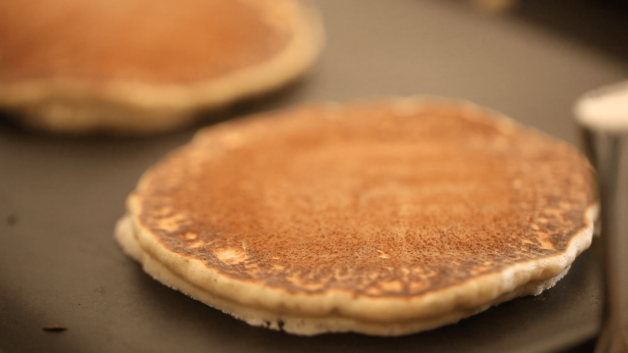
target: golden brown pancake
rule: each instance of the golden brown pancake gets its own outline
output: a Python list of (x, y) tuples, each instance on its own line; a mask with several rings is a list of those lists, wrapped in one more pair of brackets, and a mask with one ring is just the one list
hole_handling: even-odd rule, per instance
[(305, 335), (339, 331), (352, 331), (378, 335), (401, 335), (449, 324), (516, 296), (536, 294), (554, 285), (566, 272), (576, 256), (590, 245), (596, 209), (590, 165), (572, 146), (471, 103), (443, 99), (416, 98), (342, 104), (313, 104), (223, 124), (200, 131), (193, 140), (147, 171), (128, 200), (126, 216), (119, 222), (116, 237), (125, 251), (143, 264), (146, 271), (160, 281), (206, 303), (253, 324)]
[(199, 110), (221, 106), (241, 98), (259, 94), (283, 85), (301, 74), (311, 66), (322, 45), (321, 25), (315, 15), (297, 0), (189, 0), (167, 1), (133, 0), (117, 1), (101, 0), (22, 0), (0, 2), (0, 106), (17, 111), (27, 124), (54, 131), (79, 132), (98, 130), (145, 133), (158, 132), (189, 123)]

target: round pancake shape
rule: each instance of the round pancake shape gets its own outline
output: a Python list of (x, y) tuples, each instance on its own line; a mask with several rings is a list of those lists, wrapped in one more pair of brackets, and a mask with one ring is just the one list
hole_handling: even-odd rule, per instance
[(189, 144), (177, 150), (146, 172), (127, 202), (127, 214), (117, 223), (116, 238), (126, 253), (143, 264), (144, 270), (161, 282), (251, 324), (304, 335), (350, 331), (376, 335), (404, 335), (452, 323), (517, 296), (539, 294), (564, 276), (577, 255), (589, 247), (597, 211), (590, 165), (572, 146), (519, 124), (488, 109), (466, 102), (430, 96), (337, 104), (309, 104), (283, 111), (250, 117), (201, 130)]
[(25, 0), (0, 2), (0, 107), (17, 112), (16, 117), (28, 125), (55, 132), (80, 133), (95, 131), (148, 134), (170, 130), (193, 121), (201, 110), (222, 107), (239, 99), (259, 95), (282, 86), (306, 72), (314, 63), (323, 43), (322, 25), (315, 10), (296, 0), (257, 1), (253, 0), (186, 0), (157, 2), (146, 0), (111, 1), (101, 0), (61, 0), (57, 1)]

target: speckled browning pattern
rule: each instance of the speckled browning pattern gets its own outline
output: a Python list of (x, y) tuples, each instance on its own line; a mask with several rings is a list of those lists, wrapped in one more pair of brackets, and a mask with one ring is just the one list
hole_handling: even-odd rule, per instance
[(198, 259), (225, 276), (295, 293), (321, 293), (331, 289), (347, 290), (358, 295), (412, 297), (454, 285), (475, 277), (499, 271), (511, 265), (561, 254), (573, 235), (585, 229), (585, 212), (594, 202), (590, 166), (573, 147), (536, 131), (515, 124), (483, 109), (437, 101), (421, 104), (382, 102), (341, 105), (310, 105), (279, 113), (232, 122), (201, 131), (192, 143), (170, 155), (147, 173), (136, 195), (141, 201), (140, 221), (170, 251)]
[(193, 83), (222, 76), (269, 59), (283, 48), (290, 39), (291, 29), (269, 9), (281, 8), (280, 1), (273, 1), (271, 7), (265, 1), (247, 0), (188, 0), (166, 1), (136, 0), (115, 1), (101, 0), (55, 0), (0, 1), (0, 83), (4, 84), (37, 79), (65, 79), (98, 82), (110, 80), (126, 80), (147, 83)]

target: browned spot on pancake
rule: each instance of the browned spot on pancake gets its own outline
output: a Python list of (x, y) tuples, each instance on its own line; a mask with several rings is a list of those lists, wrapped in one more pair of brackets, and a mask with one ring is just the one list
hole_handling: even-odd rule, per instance
[[(590, 167), (574, 148), (530, 129), (504, 124), (484, 113), (465, 110), (459, 106), (436, 103), (397, 110), (388, 102), (348, 105), (339, 107), (307, 106), (271, 116), (229, 123), (202, 131), (193, 142), (150, 171), (145, 189), (139, 191), (142, 202), (141, 221), (172, 251), (200, 259), (224, 275), (294, 292), (319, 293), (333, 288), (366, 295), (412, 296), (459, 283), (473, 277), (497, 271), (509, 265), (559, 254), (577, 232), (585, 229), (585, 210), (594, 203)], [(236, 147), (224, 137), (236, 133), (239, 138)], [(190, 232), (199, 235), (192, 240), (176, 235)]]
[(116, 79), (155, 83), (187, 83), (214, 78), (261, 62), (278, 52), (288, 41), (290, 33), (281, 28), (281, 23), (270, 24), (260, 9), (274, 4), (261, 2), (253, 7), (252, 1), (234, 0), (188, 0), (166, 1), (134, 0), (119, 1), (95, 0), (86, 1), (80, 0), (21, 0), (0, 2), (0, 81), (9, 82), (26, 79), (55, 78), (90, 80), (96, 81)]

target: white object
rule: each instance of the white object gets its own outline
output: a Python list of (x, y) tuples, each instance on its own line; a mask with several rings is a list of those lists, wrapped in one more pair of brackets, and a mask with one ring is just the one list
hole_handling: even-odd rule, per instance
[(603, 87), (586, 93), (578, 100), (574, 108), (574, 112), (577, 119), (580, 123), (594, 130), (609, 132), (628, 132), (628, 81), (624, 81), (619, 83)]

